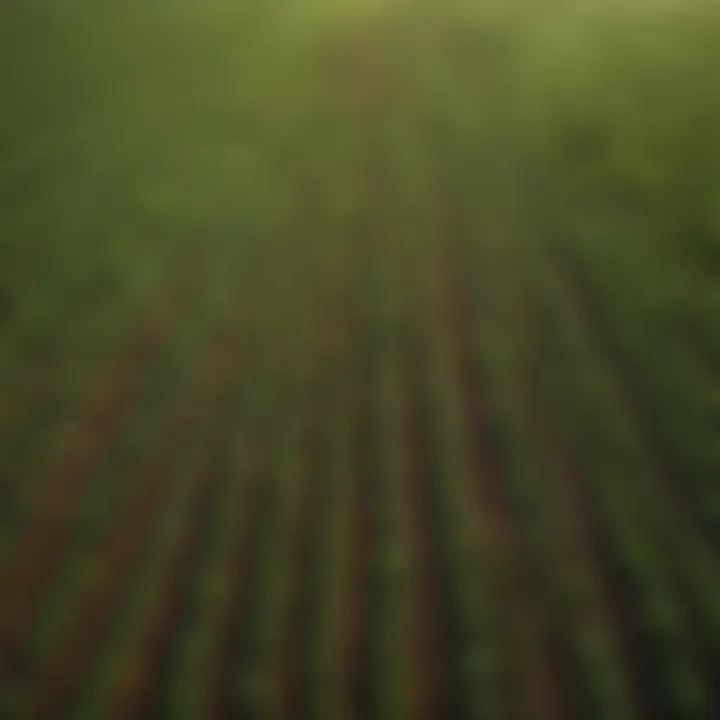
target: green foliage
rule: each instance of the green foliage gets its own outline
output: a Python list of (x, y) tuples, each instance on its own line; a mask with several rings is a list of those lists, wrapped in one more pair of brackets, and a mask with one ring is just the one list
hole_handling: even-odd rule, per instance
[[(201, 717), (222, 632), (238, 620), (224, 604), (235, 566), (239, 529), (254, 513), (248, 457), (264, 453), (267, 510), (249, 553), (244, 644), (224, 673), (229, 701), (270, 717), (282, 699), (284, 622), (294, 600), (295, 529), (307, 479), (305, 432), (315, 409), (309, 385), (327, 348), (341, 348), (325, 368), (334, 399), (332, 418), (324, 417), (330, 471), (308, 586), (315, 600), (310, 702), (319, 716), (336, 717), (348, 709), (343, 677), (349, 532), (359, 487), (371, 508), (364, 616), (369, 704), (387, 720), (409, 716), (404, 616), (414, 606), (400, 492), (408, 421), (400, 410), (406, 393), (416, 393), (429, 447), (422, 448), (438, 563), (455, 644), (450, 650), (465, 715), (503, 720), (523, 701), (535, 663), (562, 663), (588, 718), (633, 718), (637, 706), (672, 718), (709, 718), (720, 655), (720, 488), (720, 143), (720, 13), (712, 0), (604, 0), (448, 2), (364, 1), (91, 3), (38, 0), (0, 5), (0, 581), (18, 557), (39, 512), (49, 515), (40, 542), (58, 542), (57, 567), (30, 593), (36, 602), (18, 645), (36, 660), (27, 678), (0, 677), (0, 708), (11, 714), (30, 701), (64, 635), (104, 559), (67, 538), (117, 531), (127, 480), (157, 448), (175, 400), (182, 406), (216, 328), (233, 325), (247, 357), (262, 358), (234, 382), (254, 388), (250, 397), (226, 401), (246, 419), (231, 470), (216, 479), (205, 448), (235, 413), (215, 413), (206, 394), (198, 399), (174, 464), (176, 473), (145, 531), (149, 551), (128, 569), (98, 645), (91, 681), (69, 703), (89, 716), (104, 717), (122, 692), (123, 676), (146, 636), (146, 620), (160, 605), (174, 549), (189, 534), (204, 548), (190, 569), (195, 607), (182, 621), (183, 652), (162, 670), (172, 684), (171, 715)], [(157, 318), (158, 349), (141, 369), (100, 462), (78, 475), (71, 507), (57, 518), (42, 503), (58, 480), (47, 468), (74, 448), (68, 428), (102, 425), (89, 410), (90, 391), (146, 319)], [(578, 504), (597, 538), (564, 537), (564, 475), (588, 502)], [(192, 493), (206, 482), (219, 483), (209, 531), (193, 526)], [(357, 474), (358, 417), (369, 424), (367, 478)], [(413, 337), (418, 387), (410, 390), (398, 357)], [(566, 544), (583, 544), (584, 574), (565, 573)], [(351, 378), (367, 375), (368, 410), (349, 402)], [(481, 483), (498, 489), (494, 508), (478, 508)], [(493, 542), (481, 523), (495, 513), (502, 532)], [(649, 698), (641, 697), (629, 674), (648, 676)], [(647, 649), (635, 658), (628, 636)], [(471, 409), (485, 420), (482, 428), (468, 420)], [(179, 284), (191, 291), (180, 299), (170, 297)], [(526, 628), (542, 647), (527, 649)]]

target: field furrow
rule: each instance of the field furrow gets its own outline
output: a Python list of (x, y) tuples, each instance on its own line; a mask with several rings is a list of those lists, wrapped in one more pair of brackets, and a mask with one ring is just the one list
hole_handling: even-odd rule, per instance
[(312, 0), (101, 2), (0, 2), (0, 718), (10, 720), (712, 720), (720, 719), (720, 333), (720, 145), (720, 10), (712, 0), (565, 0), (540, 4), (517, 0)]

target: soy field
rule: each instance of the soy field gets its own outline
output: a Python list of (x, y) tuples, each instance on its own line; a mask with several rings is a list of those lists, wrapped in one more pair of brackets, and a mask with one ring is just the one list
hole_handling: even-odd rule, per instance
[(0, 718), (11, 720), (315, 719), (346, 720), (715, 720), (720, 718), (720, 6), (707, 0), (360, 0), (5, 0), (0, 6)]

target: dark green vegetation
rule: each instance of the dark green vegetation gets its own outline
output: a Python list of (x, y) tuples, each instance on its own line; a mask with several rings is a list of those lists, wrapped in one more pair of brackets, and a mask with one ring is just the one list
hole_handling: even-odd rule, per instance
[(307, 718), (712, 720), (720, 716), (720, 14), (710, 1), (450, 2), (296, 0), (292, 2), (110, 2), (30, 0), (0, 4), (0, 718)]

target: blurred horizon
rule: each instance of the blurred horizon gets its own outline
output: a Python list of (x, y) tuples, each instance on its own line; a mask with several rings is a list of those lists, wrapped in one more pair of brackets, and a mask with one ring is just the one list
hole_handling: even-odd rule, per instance
[(710, 0), (448, 0), (236, 0), (99, 3), (87, 0), (0, 3), (0, 716), (7, 719), (374, 718), (390, 720), (711, 720), (720, 717), (720, 32), (720, 6)]

